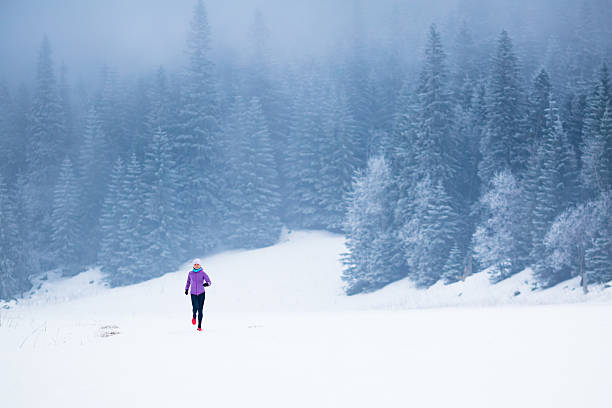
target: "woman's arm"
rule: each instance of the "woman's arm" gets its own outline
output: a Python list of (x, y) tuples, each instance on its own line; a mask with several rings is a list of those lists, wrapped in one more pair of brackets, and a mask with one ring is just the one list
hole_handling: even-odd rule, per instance
[(191, 279), (190, 278), (191, 273), (188, 273), (187, 283), (186, 284), (185, 290), (186, 292), (189, 288)]
[(211, 281), (209, 277), (206, 273), (207, 272), (204, 272), (204, 276), (205, 282), (209, 285), (205, 285), (205, 286), (209, 286), (211, 285)]

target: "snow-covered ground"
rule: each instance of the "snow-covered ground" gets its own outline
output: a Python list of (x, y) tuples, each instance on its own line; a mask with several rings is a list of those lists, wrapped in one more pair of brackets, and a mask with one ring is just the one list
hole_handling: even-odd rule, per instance
[(164, 407), (194, 404), (216, 407), (407, 407), (611, 407), (610, 371), (612, 367), (612, 288), (597, 286), (585, 297), (575, 279), (544, 291), (532, 291), (530, 270), (491, 287), (484, 272), (452, 285), (437, 284), (427, 290), (418, 290), (406, 279), (374, 293), (347, 297), (342, 294), (340, 255), (345, 250), (342, 237), (322, 232), (294, 232), (272, 248), (224, 253), (203, 260), (213, 283), (206, 296), (204, 332), (198, 333), (191, 324), (190, 299), (183, 294), (188, 266), (160, 278), (128, 287), (109, 289), (102, 284), (100, 272), (92, 270), (66, 280), (50, 275), (37, 290), (18, 303), (0, 304), (0, 404), (4, 407), (116, 407), (131, 406)]

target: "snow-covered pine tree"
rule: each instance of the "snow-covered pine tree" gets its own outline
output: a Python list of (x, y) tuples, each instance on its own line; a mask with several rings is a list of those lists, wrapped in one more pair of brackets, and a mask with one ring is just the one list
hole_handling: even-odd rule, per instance
[(81, 230), (82, 236), (80, 242), (88, 244), (82, 247), (82, 260), (86, 263), (92, 263), (96, 261), (102, 237), (99, 222), (108, 182), (108, 174), (112, 167), (112, 163), (107, 160), (111, 155), (109, 142), (103, 130), (102, 125), (96, 110), (92, 105), (88, 112), (83, 135), (78, 156), (77, 171), (79, 203), (77, 210), (77, 217)]
[(376, 98), (372, 95), (375, 88), (372, 83), (370, 53), (368, 48), (365, 27), (363, 19), (363, 10), (359, 2), (354, 2), (353, 7), (348, 41), (349, 45), (341, 71), (342, 84), (347, 94), (351, 114), (355, 120), (356, 141), (359, 148), (358, 160), (365, 165), (368, 157), (370, 137), (375, 129), (375, 123), (376, 119), (373, 114), (376, 110)]
[(228, 142), (228, 170), (231, 174), (224, 197), (228, 211), (226, 216), (224, 229), (227, 229), (229, 243), (234, 246), (244, 248), (252, 248), (270, 245), (277, 241), (281, 226), (279, 216), (280, 196), (277, 172), (269, 135), (262, 108), (258, 99), (253, 97), (248, 103), (242, 98), (238, 96), (228, 116), (224, 135)]
[(112, 278), (122, 264), (121, 256), (124, 255), (120, 246), (120, 240), (118, 234), (119, 226), (119, 222), (126, 212), (125, 202), (121, 200), (121, 196), (123, 180), (125, 176), (125, 166), (122, 159), (118, 157), (115, 162), (112, 171), (102, 207), (100, 218), (100, 227), (102, 236), (98, 258), (102, 271), (107, 273)]
[(559, 118), (556, 103), (550, 95), (549, 102), (545, 114), (545, 121), (537, 153), (536, 161), (538, 168), (535, 175), (537, 179), (533, 184), (535, 188), (533, 198), (532, 231), (532, 241), (531, 258), (535, 264), (535, 275), (541, 284), (548, 286), (568, 278), (570, 276), (556, 276), (550, 268), (542, 261), (545, 251), (544, 238), (548, 229), (555, 218), (561, 211), (571, 204), (576, 202), (577, 178), (577, 163), (571, 146)]
[(496, 54), (494, 58), (488, 93), (488, 122), (482, 138), (480, 148), (482, 159), (479, 165), (479, 175), (486, 188), (496, 173), (504, 169), (509, 169), (515, 173), (522, 171), (526, 165), (527, 159), (526, 145), (520, 134), (522, 111), (522, 94), (519, 84), (519, 71), (517, 58), (513, 50), (513, 44), (505, 29), (499, 36)]
[(417, 183), (412, 193), (411, 216), (404, 224), (399, 233), (401, 243), (411, 279), (415, 281), (418, 286), (427, 287), (437, 282), (441, 277), (457, 232), (457, 216), (452, 207), (450, 197), (446, 192), (440, 180), (435, 185), (428, 175), (422, 180)]
[(612, 186), (612, 93), (607, 65), (603, 65), (600, 75), (594, 90), (588, 100), (583, 131), (582, 160), (582, 180), (591, 194), (595, 194), (610, 190)]
[[(604, 223), (602, 231), (597, 231), (591, 246), (585, 251), (585, 268), (590, 275), (590, 283), (608, 283), (612, 281), (612, 230), (608, 227), (608, 229)], [(608, 215), (607, 224), (608, 226), (612, 223), (612, 219)]]
[[(149, 266), (145, 276), (151, 277), (161, 275), (172, 269), (187, 251), (187, 242), (202, 254), (208, 249), (207, 243), (198, 241), (198, 235), (193, 236), (188, 233), (186, 222), (179, 211), (180, 201), (178, 193), (181, 186), (166, 133), (158, 128), (153, 135), (151, 144), (145, 155), (144, 170), (144, 177), (146, 181), (144, 196), (144, 230), (142, 238), (144, 246), (136, 245), (134, 251), (140, 253), (140, 249), (144, 247), (144, 257), (148, 260)], [(136, 213), (134, 214), (131, 223), (136, 226), (139, 221)], [(137, 178), (137, 171), (135, 167), (133, 176)]]
[(477, 228), (473, 237), (474, 256), (483, 268), (491, 268), (489, 272), (492, 282), (498, 282), (520, 271), (528, 265), (530, 235), (526, 225), (522, 222), (525, 199), (525, 192), (510, 171), (506, 170), (495, 175), (489, 190), (484, 193), (480, 200), (480, 204), (484, 212), (484, 219)]
[(62, 164), (57, 182), (54, 191), (54, 196), (52, 212), (52, 241), (51, 245), (56, 265), (60, 267), (65, 275), (75, 275), (79, 270), (81, 235), (80, 226), (77, 216), (77, 212), (79, 201), (77, 181), (73, 169), (72, 164), (69, 158), (65, 158)]
[(580, 90), (572, 90), (567, 96), (561, 115), (564, 120), (563, 124), (578, 161), (580, 167), (582, 162), (581, 151), (584, 124), (587, 102), (587, 93)]
[(538, 145), (542, 138), (547, 121), (546, 117), (546, 113), (549, 108), (549, 102), (552, 90), (549, 76), (546, 70), (541, 69), (539, 73), (534, 80), (528, 100), (528, 108), (526, 124), (526, 130), (529, 136), (529, 146)]
[(255, 191), (253, 202), (256, 211), (251, 218), (255, 225), (257, 233), (251, 241), (253, 246), (266, 246), (277, 242), (281, 228), (279, 215), (280, 211), (280, 194), (279, 179), (270, 137), (269, 129), (267, 125), (262, 106), (258, 98), (252, 98), (248, 107), (248, 117), (252, 127), (247, 135), (248, 139), (247, 162), (247, 172), (252, 179), (251, 183)]
[(65, 142), (65, 132), (62, 108), (58, 94), (57, 83), (53, 67), (50, 44), (46, 36), (44, 37), (38, 57), (36, 84), (36, 89), (30, 116), (28, 136), (28, 145), (26, 151), (26, 158), (28, 181), (28, 205), (32, 208), (29, 212), (33, 218), (29, 221), (30, 227), (35, 233), (32, 238), (43, 253), (47, 250), (51, 231), (50, 217), (51, 207), (53, 200), (53, 187), (56, 183), (59, 172), (61, 157), (59, 153)]
[(152, 135), (159, 128), (167, 132), (170, 125), (170, 116), (171, 114), (169, 104), (171, 98), (169, 89), (168, 88), (166, 72), (163, 67), (159, 67), (155, 75), (153, 82), (148, 91), (149, 109), (146, 115), (145, 123), (145, 127), (148, 135)]
[(348, 295), (376, 290), (390, 283), (406, 276), (406, 269), (401, 267), (403, 258), (398, 246), (399, 244), (394, 232), (392, 211), (393, 197), (392, 189), (393, 183), (389, 167), (384, 158), (380, 156), (369, 159), (367, 170), (358, 171), (354, 179), (352, 189), (348, 196), (347, 214), (344, 226), (347, 237), (347, 247), (349, 252), (345, 254), (343, 260), (345, 267), (342, 278), (346, 284), (345, 290)]
[(28, 279), (28, 266), (23, 261), (25, 257), (22, 238), (19, 233), (20, 230), (18, 218), (18, 212), (14, 195), (8, 188), (3, 179), (2, 175), (0, 175), (0, 248), (3, 248), (0, 252), (0, 299), (7, 300), (31, 288), (31, 284)]
[(455, 117), (448, 82), (448, 75), (446, 65), (446, 55), (443, 49), (440, 35), (435, 25), (431, 25), (425, 50), (425, 61), (419, 79), (419, 84), (416, 90), (418, 108), (417, 113), (417, 122), (414, 131), (415, 154), (417, 177), (422, 177), (427, 174), (436, 182), (440, 179), (448, 189), (447, 183), (455, 175), (458, 166), (456, 154), (458, 150), (458, 141), (453, 131)]
[(126, 210), (118, 221), (117, 238), (123, 255), (116, 274), (111, 277), (111, 285), (126, 284), (141, 281), (156, 276), (151, 270), (150, 254), (146, 252), (149, 245), (144, 227), (145, 207), (145, 190), (142, 167), (135, 153), (131, 154), (130, 160), (127, 164), (121, 186), (120, 200), (126, 203), (122, 206)]
[(612, 197), (609, 192), (601, 194), (596, 200), (591, 200), (566, 210), (555, 220), (548, 231), (544, 241), (548, 251), (547, 262), (559, 274), (567, 274), (581, 277), (581, 283), (584, 293), (588, 293), (588, 285), (593, 282), (605, 282), (610, 279), (610, 266), (612, 262), (610, 258), (610, 240), (605, 238), (609, 236)]
[(285, 200), (285, 222), (291, 228), (319, 228), (323, 227), (317, 224), (316, 214), (319, 209), (318, 205), (317, 186), (321, 171), (318, 150), (325, 139), (324, 134), (322, 108), (326, 102), (323, 96), (321, 81), (315, 73), (302, 76), (294, 95), (293, 110), (290, 131), (286, 148), (286, 159), (283, 172), (287, 190)]
[(217, 87), (214, 75), (214, 65), (211, 59), (210, 30), (206, 10), (202, 0), (197, 0), (190, 26), (187, 48), (189, 59), (181, 92), (181, 97), (176, 134), (172, 146), (175, 150), (178, 182), (177, 188), (180, 193), (179, 199), (182, 204), (183, 214), (188, 227), (187, 234), (191, 237), (188, 242), (190, 250), (205, 253), (218, 245), (219, 231), (223, 210), (219, 199), (221, 186), (225, 181), (224, 177), (219, 139), (220, 130), (217, 106)]
[(62, 118), (62, 123), (64, 131), (64, 140), (60, 148), (60, 153), (64, 156), (73, 153), (76, 143), (74, 131), (74, 117), (71, 99), (71, 88), (68, 79), (67, 68), (65, 64), (62, 64), (59, 71), (58, 94), (59, 102), (61, 106)]
[(319, 146), (317, 159), (319, 163), (320, 173), (316, 186), (318, 212), (314, 215), (317, 219), (316, 224), (328, 230), (340, 232), (342, 228), (344, 216), (346, 211), (344, 201), (346, 193), (350, 190), (353, 176), (359, 165), (358, 156), (358, 149), (356, 131), (356, 124), (351, 115), (346, 96), (334, 87), (329, 87), (326, 92), (322, 115), (322, 136), (318, 142)]
[(125, 92), (123, 91), (119, 76), (114, 70), (105, 66), (102, 71), (102, 88), (96, 100), (95, 107), (96, 111), (106, 138), (109, 142), (109, 156), (107, 159), (111, 163), (115, 163), (117, 157), (121, 157), (125, 163), (126, 153), (129, 149), (128, 133), (125, 127), (125, 116), (127, 112), (124, 101)]
[(451, 248), (458, 238), (459, 229), (457, 208), (467, 207), (461, 188), (466, 182), (457, 179), (460, 159), (460, 140), (456, 131), (457, 123), (450, 93), (445, 64), (445, 55), (437, 29), (432, 24), (428, 37), (428, 44), (425, 51), (425, 63), (421, 72), (414, 102), (407, 107), (398, 128), (400, 143), (394, 154), (394, 171), (399, 189), (395, 222), (398, 230), (411, 276), (421, 286), (428, 286), (439, 280)]
[(444, 266), (443, 271), (441, 278), (443, 279), (446, 284), (452, 283), (464, 279), (465, 275), (465, 258), (462, 252), (459, 248), (457, 244), (454, 244), (451, 249), (447, 260)]
[(2, 149), (0, 149), (0, 175), (10, 179), (15, 173), (17, 168), (15, 160), (22, 151), (21, 147), (14, 131), (14, 125), (13, 102), (8, 87), (5, 82), (0, 80), (0, 140), (2, 140)]

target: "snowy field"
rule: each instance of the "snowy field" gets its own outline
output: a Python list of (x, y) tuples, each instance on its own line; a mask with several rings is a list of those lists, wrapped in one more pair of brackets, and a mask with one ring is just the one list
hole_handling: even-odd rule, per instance
[(425, 291), (415, 289), (406, 279), (373, 294), (345, 297), (341, 289), (339, 256), (344, 250), (343, 237), (319, 232), (295, 232), (275, 246), (257, 250), (225, 253), (203, 260), (213, 283), (206, 296), (204, 331), (200, 333), (191, 324), (191, 302), (183, 292), (189, 266), (154, 280), (129, 287), (110, 289), (101, 284), (101, 275), (94, 269), (70, 279), (49, 278), (23, 301), (0, 304), (0, 394), (3, 407), (160, 407), (183, 406), (242, 407), (612, 407), (611, 371), (612, 367), (612, 288), (600, 286), (583, 295), (576, 279), (544, 291), (531, 291), (530, 270), (491, 287), (484, 272), (454, 285), (437, 284)]

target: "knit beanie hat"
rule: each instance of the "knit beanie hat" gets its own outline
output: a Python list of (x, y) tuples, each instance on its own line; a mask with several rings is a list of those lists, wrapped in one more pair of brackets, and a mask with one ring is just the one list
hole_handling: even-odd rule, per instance
[(201, 265), (201, 260), (199, 258), (195, 258), (197, 259), (194, 259), (193, 264), (194, 265), (196, 264)]

